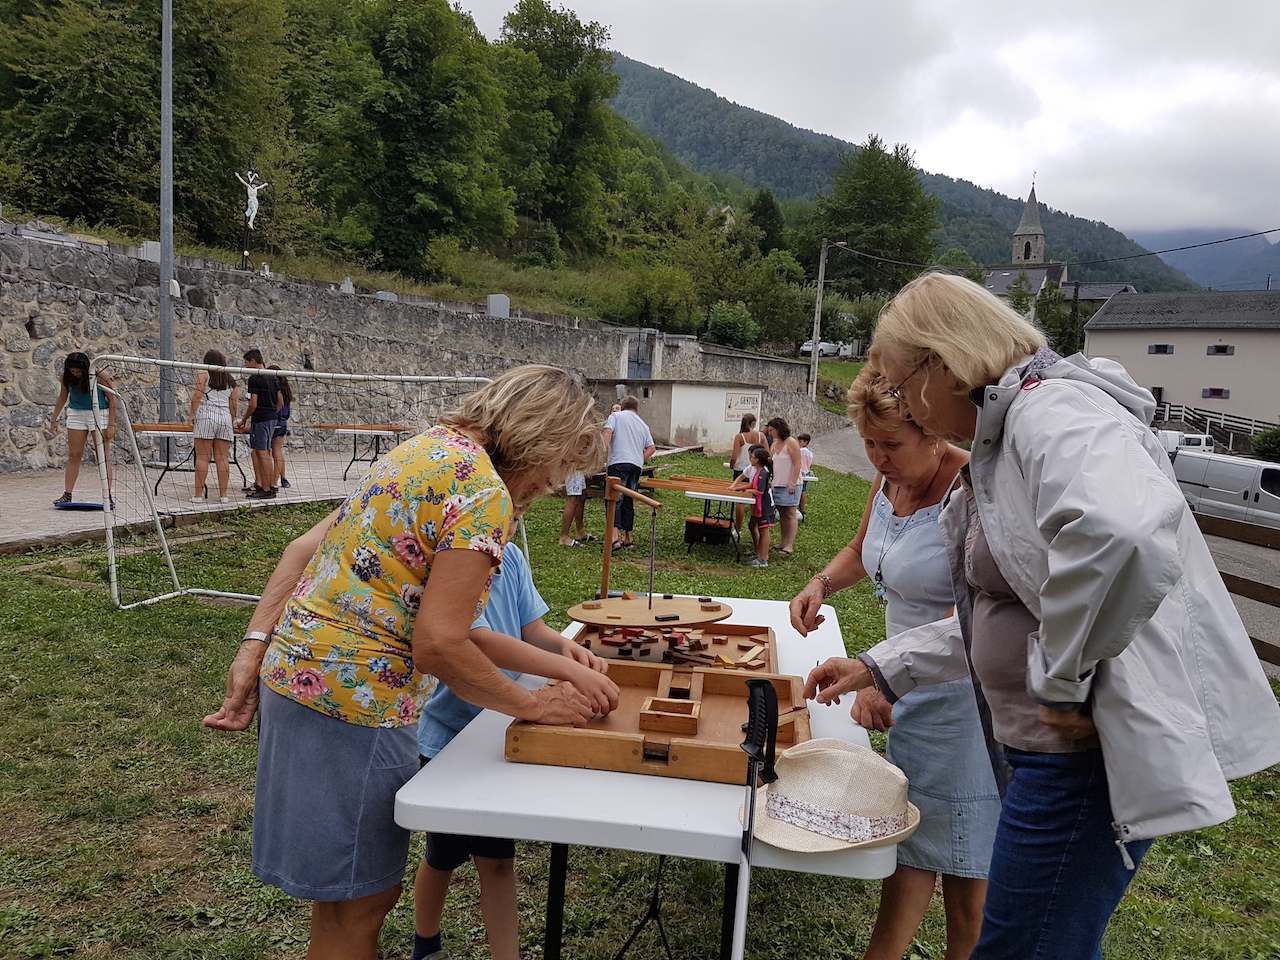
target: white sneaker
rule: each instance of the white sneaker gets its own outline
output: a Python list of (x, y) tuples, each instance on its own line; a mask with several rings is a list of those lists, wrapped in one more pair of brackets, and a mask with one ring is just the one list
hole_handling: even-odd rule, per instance
[(206, 502), (205, 497), (193, 497), (190, 502), (199, 504)]
[(224, 504), (230, 502), (230, 497), (223, 496), (219, 498), (219, 502)]
[(803, 521), (804, 519), (804, 515), (801, 511), (797, 510), (797, 520), (799, 521)]

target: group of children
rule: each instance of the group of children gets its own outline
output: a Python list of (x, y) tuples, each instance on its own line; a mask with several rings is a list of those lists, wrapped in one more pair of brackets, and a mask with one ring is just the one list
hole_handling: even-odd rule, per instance
[[(772, 497), (773, 473), (773, 462), (768, 448), (760, 444), (751, 444), (748, 449), (750, 462), (734, 480), (731, 490), (751, 490), (755, 500), (748, 521), (748, 527), (753, 543), (753, 554), (747, 562), (749, 566), (760, 568), (767, 567), (772, 528), (779, 524)], [(808, 434), (800, 434), (796, 437), (801, 449), (801, 478), (811, 473), (814, 456), (808, 446), (811, 438)], [(802, 520), (806, 504), (806, 482), (801, 482), (799, 516)]]

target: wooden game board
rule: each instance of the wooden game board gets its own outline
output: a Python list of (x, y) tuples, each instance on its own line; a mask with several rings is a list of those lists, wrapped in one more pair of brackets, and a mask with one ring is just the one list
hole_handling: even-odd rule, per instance
[[(611, 665), (609, 675), (621, 689), (619, 709), (580, 728), (536, 724), (517, 720), (507, 728), (505, 756), (510, 761), (625, 772), (724, 783), (745, 784), (748, 760), (741, 747), (747, 714), (747, 677), (762, 674), (620, 661)], [(798, 677), (764, 674), (777, 691), (779, 707), (778, 752), (811, 738), (807, 705), (803, 698), (803, 680)]]
[(627, 591), (622, 597), (586, 601), (569, 608), (567, 615), (576, 621), (602, 627), (665, 627), (716, 622), (728, 618), (734, 612), (729, 604), (707, 597), (674, 597), (670, 595), (654, 595), (651, 607), (648, 594)]
[(571, 638), (598, 656), (614, 660), (653, 663), (672, 662), (730, 670), (775, 673), (779, 672), (776, 639), (771, 627), (738, 624), (706, 623), (673, 626), (667, 623), (648, 627), (623, 627), (613, 624), (602, 626), (583, 624)]

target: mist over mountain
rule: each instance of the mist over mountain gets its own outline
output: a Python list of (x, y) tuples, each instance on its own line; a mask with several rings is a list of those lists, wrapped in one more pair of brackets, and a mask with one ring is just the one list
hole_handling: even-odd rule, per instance
[[(842, 153), (858, 147), (825, 134), (802, 129), (759, 111), (732, 102), (664, 70), (641, 63), (615, 52), (614, 70), (622, 80), (619, 94), (611, 102), (614, 108), (643, 131), (663, 141), (678, 158), (703, 174), (729, 173), (752, 187), (769, 186), (780, 200), (810, 198), (829, 191)], [(1046, 258), (1072, 263), (1138, 257), (1103, 263), (1081, 263), (1068, 271), (1073, 280), (1129, 281), (1143, 291), (1194, 290), (1197, 282), (1156, 256), (1140, 256), (1150, 250), (1104, 223), (1080, 218), (1040, 203), (1041, 221), (1046, 233)], [(979, 263), (1006, 263), (1011, 257), (1011, 236), (1025, 206), (1025, 198), (1012, 198), (969, 182), (937, 173), (921, 173), (926, 191), (942, 200), (942, 225), (936, 237), (939, 254), (955, 246), (965, 250)]]
[(1135, 232), (1134, 239), (1150, 250), (1164, 250), (1238, 237), (1243, 239), (1164, 254), (1160, 258), (1204, 286), (1220, 290), (1254, 290), (1267, 289), (1267, 278), (1271, 277), (1272, 288), (1280, 288), (1280, 244), (1270, 242), (1265, 236), (1246, 236), (1253, 231), (1247, 228), (1223, 228), (1212, 230), (1187, 230)]

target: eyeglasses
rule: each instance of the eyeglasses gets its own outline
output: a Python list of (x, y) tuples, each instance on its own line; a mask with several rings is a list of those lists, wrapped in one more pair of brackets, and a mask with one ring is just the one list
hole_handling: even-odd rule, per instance
[(915, 367), (907, 376), (894, 387), (888, 390), (889, 396), (900, 403), (904, 402), (900, 392), (903, 387), (915, 374), (929, 363), (929, 359), (927, 359)]

